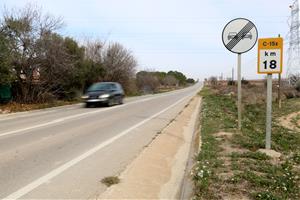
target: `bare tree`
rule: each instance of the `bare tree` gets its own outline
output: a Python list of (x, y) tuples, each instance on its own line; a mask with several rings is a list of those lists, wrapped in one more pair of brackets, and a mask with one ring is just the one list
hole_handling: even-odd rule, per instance
[[(48, 15), (42, 15), (41, 9), (29, 3), (25, 8), (17, 10), (5, 11), (1, 25), (2, 34), (3, 33), (9, 41), (9, 47), (12, 57), (11, 68), (15, 71), (17, 79), (16, 92), (20, 101), (27, 102), (36, 101), (37, 93), (41, 92), (37, 85), (37, 76), (41, 76), (40, 72), (51, 71), (50, 69), (45, 69), (45, 67), (52, 67), (52, 65), (45, 65), (47, 58), (52, 58), (57, 61), (58, 51), (61, 52), (59, 48), (57, 51), (48, 51), (49, 49), (54, 48), (53, 45), (57, 45), (53, 39), (55, 31), (63, 26), (63, 22), (61, 18), (55, 18)], [(58, 77), (53, 75), (52, 79), (56, 79)], [(60, 66), (64, 65), (64, 62), (59, 65)], [(50, 55), (50, 52), (55, 54)], [(45, 50), (47, 46), (48, 50)], [(41, 77), (42, 79), (47, 77)]]
[(86, 72), (85, 77), (86, 77), (85, 84), (85, 89), (95, 82), (102, 81), (104, 76), (103, 58), (102, 57), (103, 52), (104, 48), (104, 44), (102, 41), (98, 40), (87, 40), (84, 45), (85, 49), (85, 61), (84, 63)]
[(4, 35), (0, 32), (0, 86), (3, 85), (10, 85), (10, 83), (15, 79), (14, 74), (12, 70), (9, 66), (10, 60), (11, 58), (8, 46), (9, 43), (8, 42)]
[(158, 77), (156, 76), (154, 72), (144, 71), (138, 72), (136, 78), (138, 89), (144, 93), (151, 93), (156, 92), (160, 84)]
[(211, 76), (208, 81), (210, 82), (208, 83), (212, 86), (217, 86), (218, 82), (218, 81), (217, 77), (213, 76)]
[(103, 61), (102, 56), (102, 52), (104, 47), (104, 43), (102, 41), (98, 40), (93, 40), (95, 41), (88, 40), (85, 45), (85, 55), (86, 59), (90, 60), (96, 63), (102, 63)]
[(164, 85), (167, 86), (176, 86), (178, 84), (178, 80), (173, 76), (171, 75), (167, 75), (163, 80)]
[[(6, 11), (3, 16), (0, 26), (0, 32), (8, 42), (8, 51), (11, 56), (9, 69), (1, 68), (2, 71), (6, 71), (13, 72), (15, 76), (14, 85), (14, 95), (17, 101), (29, 103), (30, 102), (44, 101), (47, 96), (51, 96), (62, 97), (69, 92), (71, 94), (77, 89), (83, 89), (88, 85), (96, 81), (113, 81), (120, 82), (124, 87), (126, 92), (132, 92), (133, 81), (134, 81), (137, 62), (131, 52), (118, 43), (112, 43), (107, 46), (102, 41), (91, 41), (87, 42), (84, 48), (71, 38), (64, 38), (55, 32), (64, 25), (61, 18), (55, 18), (49, 15), (43, 15), (40, 8), (29, 4), (25, 8), (17, 10)], [(75, 84), (77, 88), (73, 87)]]
[(116, 81), (121, 83), (125, 89), (126, 92), (129, 88), (130, 86), (130, 81), (133, 77), (134, 78), (136, 66), (137, 66), (137, 62), (131, 52), (118, 43), (111, 43), (104, 49), (102, 54), (104, 73), (103, 80), (106, 81)]
[(63, 86), (68, 83), (74, 69), (74, 61), (71, 55), (67, 51), (65, 45), (65, 40), (60, 36), (56, 34), (52, 33), (53, 34), (48, 34), (43, 36), (38, 44), (39, 44), (39, 55), (38, 53), (39, 63), (40, 67), (38, 68), (40, 76), (38, 82), (37, 87), (38, 93), (36, 93), (38, 98), (42, 98), (44, 101), (44, 94), (48, 95), (50, 93), (56, 96), (61, 96), (65, 92)]

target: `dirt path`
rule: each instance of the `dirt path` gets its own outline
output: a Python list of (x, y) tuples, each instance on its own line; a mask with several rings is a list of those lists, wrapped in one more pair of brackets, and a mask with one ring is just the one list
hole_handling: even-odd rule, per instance
[(293, 122), (293, 118), (294, 120), (299, 114), (300, 116), (300, 110), (299, 112), (295, 112), (283, 117), (279, 118), (279, 121), (280, 125), (288, 129), (294, 130), (300, 132), (300, 127), (299, 129), (300, 124), (300, 120), (299, 120), (295, 123)]
[(111, 187), (105, 192), (97, 199), (173, 199), (177, 197), (181, 187), (181, 185), (189, 155), (189, 151), (191, 147), (195, 124), (200, 108), (200, 97), (195, 97), (183, 111), (182, 113), (178, 115), (174, 121), (167, 127), (157, 137), (127, 168), (120, 176), (121, 182), (117, 185)]

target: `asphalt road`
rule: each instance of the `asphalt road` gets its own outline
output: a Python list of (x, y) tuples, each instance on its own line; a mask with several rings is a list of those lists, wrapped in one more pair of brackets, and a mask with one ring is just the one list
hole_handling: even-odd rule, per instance
[(0, 116), (0, 199), (87, 199), (94, 198), (107, 189), (101, 182), (104, 177), (118, 175), (153, 139), (183, 108), (189, 100), (199, 91), (201, 83), (188, 88), (167, 93), (130, 98), (125, 100), (125, 104), (108, 108), (85, 108), (81, 105), (75, 105), (37, 111)]

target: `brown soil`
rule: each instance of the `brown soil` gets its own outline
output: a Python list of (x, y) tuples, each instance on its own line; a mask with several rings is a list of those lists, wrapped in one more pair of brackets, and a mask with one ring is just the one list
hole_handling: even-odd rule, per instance
[(299, 114), (300, 116), (300, 110), (299, 112), (295, 112), (283, 117), (279, 118), (279, 121), (280, 125), (288, 129), (298, 131), (296, 132), (300, 132), (300, 127), (299, 129), (300, 124), (300, 120), (297, 121), (297, 124), (296, 124), (292, 122), (294, 118), (296, 118)]
[[(218, 176), (224, 183), (233, 178), (235, 173), (238, 171), (234, 171), (231, 169), (232, 163), (231, 158), (231, 154), (235, 152), (237, 153), (241, 153), (248, 152), (246, 151), (248, 150), (240, 148), (233, 147), (230, 140), (234, 135), (234, 133), (224, 132), (219, 132), (215, 134), (214, 134), (217, 140), (222, 142), (220, 146), (222, 150), (220, 153), (221, 157), (220, 158), (223, 162), (223, 167), (217, 172)], [(238, 190), (229, 184), (227, 183), (225, 188), (224, 186), (226, 185), (221, 186), (220, 190), (218, 192), (220, 195), (224, 200), (236, 200), (234, 199), (243, 200), (248, 200), (249, 198), (245, 195), (241, 193), (237, 193), (234, 191), (241, 191), (246, 190), (246, 185), (239, 185), (240, 188)]]

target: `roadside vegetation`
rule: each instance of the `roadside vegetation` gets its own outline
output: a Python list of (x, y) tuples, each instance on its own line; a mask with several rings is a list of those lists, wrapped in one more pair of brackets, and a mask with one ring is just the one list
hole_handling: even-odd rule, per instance
[(126, 95), (138, 95), (146, 93), (152, 93), (180, 88), (195, 82), (193, 79), (188, 79), (183, 73), (175, 71), (164, 72), (148, 71), (137, 72), (138, 61), (132, 52), (121, 44), (117, 42), (95, 40), (77, 41), (71, 37), (61, 35), (60, 31), (64, 26), (64, 22), (62, 18), (52, 16), (48, 14), (44, 14), (40, 8), (32, 4), (28, 4), (23, 8), (17, 9), (5, 10), (0, 18), (0, 103), (5, 103), (10, 101), (21, 106), (19, 110), (23, 110), (21, 105), (39, 104), (48, 105), (54, 105), (57, 100), (70, 102), (78, 100), (82, 94), (92, 83), (102, 81), (111, 81), (121, 83), (124, 88)]
[(114, 176), (109, 176), (111, 177), (106, 177), (101, 180), (101, 184), (102, 183), (108, 187), (109, 187), (116, 184), (120, 183), (120, 179), (118, 177)]
[(7, 103), (3, 104), (0, 104), (0, 114), (5, 114), (17, 112), (21, 112), (34, 110), (50, 108), (55, 107), (70, 105), (82, 102), (79, 100), (71, 100), (67, 101), (59, 100), (55, 100), (55, 101), (40, 103), (26, 103), (28, 104), (19, 103), (11, 101)]
[[(272, 147), (273, 151), (268, 155), (261, 149), (265, 149), (265, 107), (264, 100), (265, 90), (263, 84), (259, 86), (249, 83), (243, 86), (244, 94), (243, 123), (243, 127), (241, 133), (237, 129), (236, 86), (218, 85), (212, 85), (204, 87), (200, 94), (203, 98), (203, 102), (201, 124), (201, 132), (202, 144), (200, 153), (196, 158), (197, 162), (192, 173), (195, 186), (195, 194), (194, 199), (248, 199), (269, 200), (292, 199), (300, 199), (300, 131), (290, 126), (287, 127), (282, 124), (288, 115), (300, 111), (300, 98), (294, 98), (284, 99), (281, 110), (274, 102), (273, 110)], [(300, 125), (299, 116), (298, 113), (288, 120), (297, 127)]]

